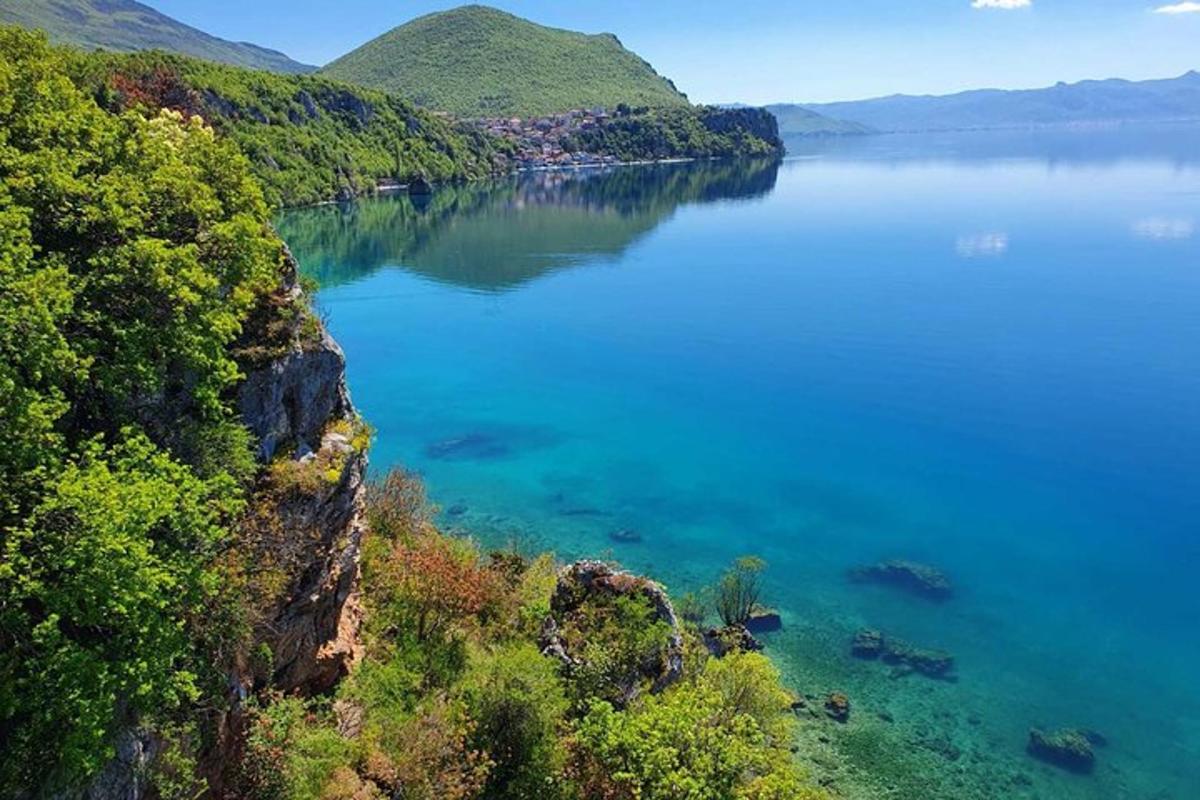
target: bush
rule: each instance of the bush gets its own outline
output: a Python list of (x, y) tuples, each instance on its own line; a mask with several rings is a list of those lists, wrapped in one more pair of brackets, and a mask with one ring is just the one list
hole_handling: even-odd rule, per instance
[[(658, 695), (647, 695), (622, 713), (603, 700), (594, 700), (578, 724), (572, 770), (584, 797), (672, 800), (819, 798), (821, 793), (805, 785), (791, 757), (788, 712), (783, 704), (771, 707), (773, 700), (785, 697), (770, 671), (734, 655), (723, 668)], [(745, 689), (744, 706), (732, 700), (743, 692), (730, 693), (731, 683)], [(743, 680), (732, 676), (744, 666), (750, 666), (750, 677)]]
[(367, 750), (364, 769), (367, 778), (384, 790), (387, 796), (416, 800), (467, 800), (480, 797), (491, 765), (485, 754), (470, 746), (473, 725), (460, 704), (449, 700), (442, 694), (434, 694), (418, 706), (413, 714), (400, 718), (382, 719), (377, 713), (364, 734)]
[(378, 634), (391, 638), (410, 633), (420, 642), (440, 639), (448, 635), (455, 626), (468, 622), (482, 613), (493, 600), (498, 587), (495, 574), (478, 563), (478, 554), (473, 545), (467, 542), (437, 535), (416, 536), (409, 542), (395, 541), (377, 558), (372, 558), (364, 570), (368, 599), (374, 617), (373, 628)]
[(273, 696), (265, 706), (250, 706), (251, 717), (238, 793), (250, 800), (319, 800), (326, 797), (326, 787), (344, 770), (350, 769), (356, 758), (356, 744), (340, 735), (333, 725), (331, 711), (319, 702)]
[(559, 727), (567, 711), (568, 703), (554, 664), (532, 645), (517, 643), (503, 646), (495, 651), (480, 651), (472, 659), (459, 691), (476, 726), (472, 739), (475, 748), (487, 753), (492, 765), (483, 795), (489, 798), (519, 800), (532, 797), (551, 798), (561, 795), (561, 772), (565, 753), (559, 743)]

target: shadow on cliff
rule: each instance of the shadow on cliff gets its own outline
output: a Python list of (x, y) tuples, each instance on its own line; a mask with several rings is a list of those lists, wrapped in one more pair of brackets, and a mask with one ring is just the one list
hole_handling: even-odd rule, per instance
[(665, 221), (682, 205), (761, 198), (774, 190), (779, 164), (776, 159), (619, 167), (595, 171), (527, 173), (500, 181), (440, 187), (429, 197), (397, 196), (289, 211), (279, 219), (278, 230), (298, 258), (302, 272), (325, 288), (351, 282), (387, 266), (398, 266), (436, 281), (488, 293), (510, 290), (553, 271), (616, 256)]

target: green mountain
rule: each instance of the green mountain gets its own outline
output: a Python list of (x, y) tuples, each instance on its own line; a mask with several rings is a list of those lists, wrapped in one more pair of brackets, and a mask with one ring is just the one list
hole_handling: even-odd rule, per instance
[(832, 136), (869, 134), (875, 132), (871, 127), (857, 122), (827, 116), (798, 105), (778, 104), (765, 107), (777, 118), (780, 136)]
[(46, 31), (52, 40), (89, 49), (98, 48), (124, 52), (153, 49), (170, 51), (228, 64), (283, 73), (306, 73), (316, 68), (294, 61), (279, 52), (247, 43), (224, 40), (184, 24), (134, 0), (0, 0), (0, 22)]
[(620, 102), (635, 106), (686, 106), (687, 98), (640, 57), (626, 49), (613, 34), (592, 35), (545, 27), (488, 7), (473, 5), (421, 17), (390, 31), (322, 68), (323, 75), (401, 94), (425, 107), (469, 117), (514, 115), (531, 116), (595, 106), (616, 107)]

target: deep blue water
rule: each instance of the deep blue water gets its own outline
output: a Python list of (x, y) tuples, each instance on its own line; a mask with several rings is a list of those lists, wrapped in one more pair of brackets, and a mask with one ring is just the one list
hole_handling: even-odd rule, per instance
[[(347, 356), (351, 394), (378, 434), (372, 457), (376, 472), (399, 463), (422, 473), (448, 524), (490, 542), (554, 549), (562, 558), (600, 554), (653, 574), (678, 592), (707, 585), (737, 554), (760, 553), (769, 562), (767, 599), (784, 613), (785, 629), (767, 640), (794, 686), (815, 693), (844, 688), (856, 707), (849, 726), (805, 725), (804, 757), (851, 797), (1193, 798), (1200, 796), (1200, 523), (1200, 135), (1193, 129), (1081, 134), (899, 137), (797, 144), (783, 164), (693, 164), (530, 175), (491, 185), (443, 189), (431, 198), (397, 198), (291, 212), (279, 224), (306, 272), (322, 280), (319, 302)], [(849, 658), (848, 638), (865, 625), (956, 655), (958, 681), (890, 677), (886, 667)], [(853, 565), (898, 555), (944, 568), (958, 586), (955, 599), (939, 605), (844, 579)], [(1085, 726), (1106, 735), (1094, 775), (1076, 776), (1031, 760), (1023, 748), (1029, 726)], [(614, 543), (611, 532), (638, 530), (641, 543)]]

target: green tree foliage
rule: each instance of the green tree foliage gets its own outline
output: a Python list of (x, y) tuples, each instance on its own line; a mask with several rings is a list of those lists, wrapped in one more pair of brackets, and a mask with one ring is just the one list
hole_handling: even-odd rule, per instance
[(117, 708), (129, 721), (137, 715), (178, 706), (199, 696), (198, 673), (207, 667), (191, 645), (188, 618), (215, 596), (214, 576), (204, 566), (226, 535), (222, 523), (238, 509), (228, 478), (203, 481), (138, 436), (106, 452), (97, 442), (86, 446), (77, 461), (66, 465), (50, 492), (20, 528), (6, 532), (0, 569), (4, 631), (11, 644), (0, 657), (0, 714), (14, 730), (5, 742), (5, 752), (22, 755), (0, 765), (0, 785), (35, 786), (47, 770), (68, 777), (99, 768), (105, 758)]
[(646, 696), (622, 713), (600, 699), (593, 701), (587, 714), (578, 722), (577, 771), (585, 797), (635, 797), (641, 800), (710, 800), (714, 798), (771, 799), (821, 797), (819, 793), (805, 786), (789, 752), (791, 719), (787, 707), (788, 695), (779, 688), (777, 671), (759, 654), (741, 654), (710, 662), (701, 676), (661, 694)]
[(760, 574), (767, 565), (761, 558), (750, 556), (738, 558), (721, 578), (715, 590), (715, 601), (718, 614), (725, 625), (740, 625), (746, 622), (761, 596)]
[(190, 116), (199, 116), (243, 151), (263, 186), (269, 201), (276, 205), (302, 205), (374, 191), (380, 181), (444, 181), (484, 177), (496, 170), (499, 142), (470, 127), (419, 109), (398, 97), (313, 76), (271, 74), (157, 52), (127, 54), (77, 54), (71, 71), (109, 109), (139, 108), (154, 115), (164, 106)]
[(240, 373), (230, 350), (252, 305), (278, 282), (283, 247), (269, 227), (269, 210), (243, 156), (198, 119), (172, 113), (110, 115), (70, 82), (74, 56), (48, 47), (42, 36), (0, 27), (0, 419), (6, 442), (0, 454), (0, 729), (0, 794), (62, 785), (80, 779), (111, 755), (114, 733), (137, 714), (169, 715), (203, 691), (213, 659), (198, 651), (215, 640), (212, 620), (228, 618), (213, 607), (218, 574), (213, 565), (241, 504), (239, 483), (249, 470), (248, 435), (237, 425), (227, 398)]

